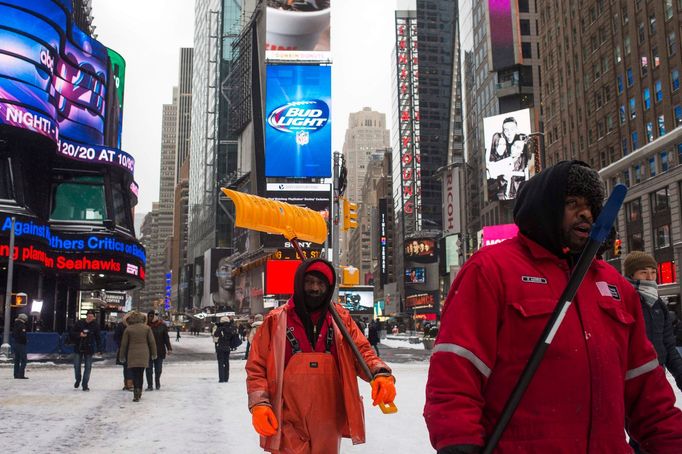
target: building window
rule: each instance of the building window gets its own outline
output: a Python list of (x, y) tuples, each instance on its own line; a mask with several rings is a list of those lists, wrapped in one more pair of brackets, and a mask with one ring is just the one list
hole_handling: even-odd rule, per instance
[(648, 59), (646, 56), (642, 56), (640, 60), (641, 64), (641, 76), (643, 77), (647, 75), (648, 73)]
[(617, 90), (618, 94), (621, 94), (623, 91), (623, 76), (619, 74), (617, 77)]
[(671, 87), (673, 92), (678, 90), (679, 88), (679, 69), (675, 68), (671, 70)]
[(530, 21), (526, 19), (521, 19), (519, 22), (521, 35), (528, 36), (531, 34), (530, 27)]
[(649, 17), (649, 34), (652, 36), (656, 34), (656, 18), (655, 14), (651, 14)]
[(651, 106), (650, 94), (650, 90), (648, 87), (643, 89), (643, 102), (644, 110), (647, 111), (649, 110)]
[(656, 161), (655, 157), (651, 157), (650, 159), (649, 157), (649, 175), (652, 177), (656, 175), (657, 173), (656, 165)]
[(626, 204), (626, 210), (629, 223), (640, 222), (641, 220), (641, 202), (639, 198), (638, 198)]
[(651, 193), (651, 202), (652, 214), (659, 213), (668, 210), (669, 206), (668, 197), (668, 191), (666, 187), (660, 189), (655, 192)]
[(636, 251), (634, 250), (643, 251), (644, 249), (644, 245), (643, 236), (641, 232), (637, 232), (632, 234), (629, 238), (628, 250), (631, 251)]
[[(529, 11), (529, 4), (528, 0), (519, 0), (518, 3), (519, 12), (526, 13), (530, 12)], [(673, 0), (669, 0), (671, 1)]]
[(655, 91), (655, 99), (657, 103), (662, 101), (663, 97), (662, 89), (662, 85), (660, 80), (656, 80), (654, 83)]
[(664, 11), (665, 19), (666, 21), (672, 18), (673, 12), (673, 1), (671, 0), (664, 0)]
[(658, 250), (659, 249), (670, 247), (671, 244), (670, 239), (670, 229), (669, 225), (663, 225), (655, 228), (654, 239), (654, 248)]
[(638, 26), (638, 41), (639, 43), (643, 43), (646, 37), (645, 28), (644, 23), (639, 23)]
[(629, 170), (626, 170), (622, 172), (622, 176), (623, 180), (622, 179), (623, 184), (624, 184), (629, 187), (630, 185), (630, 174)]
[(669, 152), (667, 151), (662, 151), (660, 154), (661, 172), (665, 172), (669, 170)]
[(632, 145), (632, 150), (634, 151), (638, 149), (638, 135), (637, 131), (633, 131), (631, 135)]
[(634, 184), (637, 184), (641, 182), (642, 180), (642, 170), (640, 165), (635, 165), (634, 168)]
[(614, 49), (614, 57), (616, 64), (620, 63), (622, 60), (621, 51), (620, 46), (616, 46)]
[(52, 195), (52, 209), (50, 219), (61, 221), (101, 221), (107, 218), (104, 178), (100, 175), (88, 175), (66, 172), (57, 175), (53, 184)]
[(658, 136), (660, 137), (666, 134), (665, 124), (665, 120), (664, 115), (659, 115), (657, 119), (658, 131)]
[(631, 43), (630, 36), (625, 36), (624, 39), (623, 43), (624, 47), (624, 54), (625, 56), (630, 55), (631, 51)]
[(660, 57), (658, 51), (658, 49), (655, 45), (652, 49), (652, 56), (653, 60), (654, 68), (658, 68), (660, 65)]
[(531, 43), (527, 42), (522, 42), (521, 44), (522, 50), (522, 54), (523, 58), (532, 58), (532, 48)]
[(5, 157), (0, 157), (0, 199), (9, 200), (13, 200), (14, 196), (12, 178), (9, 159)]
[(675, 123), (676, 127), (682, 124), (682, 106), (678, 105), (677, 105), (673, 107)]
[(626, 70), (627, 82), (627, 86), (630, 87), (632, 86), (634, 82), (632, 69), (631, 68), (627, 68)]
[(653, 141), (654, 140), (653, 127), (653, 123), (651, 122), (647, 122), (646, 125), (646, 133), (647, 143), (649, 143)]
[(675, 55), (676, 51), (676, 35), (675, 31), (671, 31), (668, 35), (667, 43), (668, 45), (668, 55), (671, 56)]
[(622, 140), (622, 155), (625, 156), (627, 155), (629, 151), (628, 148), (628, 140), (625, 136)]
[(635, 98), (630, 98), (629, 103), (630, 120), (631, 119), (635, 119), (636, 117), (636, 105)]
[(620, 105), (619, 111), (620, 121), (621, 124), (624, 124), (626, 120), (626, 112), (625, 107), (624, 105)]

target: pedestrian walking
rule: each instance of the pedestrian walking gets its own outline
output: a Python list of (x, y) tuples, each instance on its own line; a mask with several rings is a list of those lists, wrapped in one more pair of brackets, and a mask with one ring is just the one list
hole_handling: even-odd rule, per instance
[[(74, 365), (75, 379), (74, 388), (78, 388), (82, 384), (82, 391), (89, 391), (89, 382), (93, 359), (94, 352), (102, 353), (102, 345), (99, 326), (95, 318), (95, 312), (92, 310), (87, 310), (85, 319), (78, 320), (71, 330), (71, 339), (74, 345)], [(81, 365), (84, 364), (84, 368), (81, 375)]]
[(116, 360), (116, 364), (122, 366), (123, 370), (123, 378), (124, 382), (122, 390), (131, 391), (134, 389), (133, 384), (132, 377), (127, 367), (126, 363), (119, 360), (121, 345), (123, 334), (127, 327), (127, 318), (130, 312), (123, 316), (123, 319), (116, 325), (114, 333), (114, 341), (117, 347)]
[(372, 320), (368, 326), (368, 340), (371, 346), (375, 349), (377, 356), (380, 356), (378, 345), (380, 343), (379, 326), (378, 322), (376, 320)]
[[(296, 272), (294, 280), (294, 295), (285, 305), (271, 311), (255, 334), (247, 364), (247, 388), (253, 426), (261, 436), (260, 446), (267, 451), (287, 453), (333, 454), (339, 452), (342, 437), (351, 438), (354, 444), (365, 443), (364, 413), (356, 376), (369, 380), (358, 364), (352, 349), (333, 320), (329, 308), (336, 283), (336, 273), (330, 263), (318, 259), (301, 263)], [(344, 326), (374, 377), (372, 384), (372, 397), (376, 406), (380, 402), (392, 402), (395, 396), (394, 379), (388, 366), (376, 356), (368, 342), (346, 310), (340, 305), (335, 305)]]
[(180, 325), (176, 325), (175, 329), (176, 331), (176, 342), (179, 342), (181, 338), (181, 329)]
[[(146, 369), (147, 390), (152, 391), (154, 387), (158, 390), (161, 388), (160, 379), (162, 373), (163, 363), (167, 353), (172, 352), (172, 347), (170, 341), (167, 327), (162, 319), (160, 319), (158, 312), (152, 310), (147, 313), (148, 326), (151, 328), (155, 341), (157, 354), (155, 359), (150, 358), (148, 366)], [(154, 383), (151, 382), (154, 378)]]
[(157, 355), (156, 344), (151, 328), (145, 323), (146, 319), (145, 315), (134, 310), (127, 318), (128, 326), (123, 335), (119, 356), (119, 360), (126, 363), (129, 370), (132, 376), (134, 388), (134, 393), (133, 402), (137, 402), (141, 399), (143, 384), (143, 380), (144, 371), (149, 362), (150, 358), (155, 359)]
[(248, 358), (252, 342), (259, 328), (263, 323), (263, 314), (257, 314), (254, 316), (254, 320), (249, 331), (247, 338), (247, 343), (244, 358), (244, 360), (248, 360)]
[[(479, 452), (491, 434), (559, 299), (586, 243), (593, 223), (602, 208), (604, 189), (598, 173), (579, 161), (562, 161), (532, 177), (520, 189), (513, 212), (520, 233), (514, 238), (480, 249), (463, 265), (451, 287), (443, 309), (440, 328), (430, 361), (424, 415), (432, 444), (439, 454)], [(542, 360), (499, 441), (496, 452), (513, 453), (629, 453), (624, 425), (648, 453), (679, 454), (682, 446), (682, 412), (675, 407), (675, 397), (646, 334), (638, 293), (613, 267), (599, 258), (592, 261), (552, 340)]]
[(25, 374), (25, 370), (27, 362), (27, 325), (28, 317), (25, 313), (20, 313), (15, 320), (12, 333), (13, 340), (14, 366), (14, 379), (28, 379)]
[(212, 335), (215, 346), (218, 365), (219, 382), (226, 383), (229, 381), (229, 359), (231, 350), (235, 349), (242, 343), (232, 320), (226, 316), (220, 318)]

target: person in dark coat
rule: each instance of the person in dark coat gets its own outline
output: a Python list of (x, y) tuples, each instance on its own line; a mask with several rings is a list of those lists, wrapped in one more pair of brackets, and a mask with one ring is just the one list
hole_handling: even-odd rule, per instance
[(13, 345), (14, 357), (14, 379), (29, 379), (25, 375), (25, 369), (27, 362), (27, 328), (26, 324), (28, 320), (28, 316), (23, 313), (18, 315), (15, 321), (12, 334), (14, 341)]
[(179, 341), (181, 337), (181, 329), (179, 325), (176, 325), (175, 329), (176, 331), (176, 342), (180, 342)]
[(658, 286), (656, 281), (657, 273), (657, 263), (651, 255), (641, 251), (633, 251), (626, 256), (624, 263), (624, 274), (639, 293), (646, 329), (647, 336), (655, 347), (660, 365), (667, 369), (675, 379), (677, 387), (682, 391), (682, 358), (676, 348), (676, 339), (673, 330), (672, 318), (665, 304), (658, 295)]
[(118, 358), (120, 354), (120, 348), (123, 335), (124, 332), (127, 327), (127, 318), (128, 314), (126, 314), (121, 321), (116, 325), (113, 339), (117, 347), (116, 360), (116, 364), (123, 366), (123, 373), (124, 385), (122, 389), (128, 391), (133, 391), (133, 384), (132, 377), (129, 372), (127, 366), (125, 362), (120, 362)]
[(146, 319), (145, 315), (134, 310), (128, 317), (128, 326), (123, 335), (119, 355), (119, 361), (125, 362), (132, 376), (134, 385), (134, 396), (133, 401), (137, 402), (140, 400), (142, 393), (144, 371), (150, 360), (157, 357), (156, 344), (151, 328), (145, 323)]
[[(83, 391), (89, 391), (88, 385), (92, 367), (93, 355), (96, 352), (102, 353), (102, 345), (99, 326), (96, 320), (94, 311), (88, 309), (85, 320), (78, 320), (71, 330), (71, 339), (74, 345), (74, 365), (75, 379), (74, 388), (78, 388), (81, 383)], [(81, 377), (81, 364), (84, 363), (84, 371)]]
[(378, 345), (380, 341), (379, 329), (379, 325), (377, 321), (373, 319), (370, 323), (368, 327), (368, 340), (370, 344), (375, 350), (378, 356), (380, 356), (380, 351), (379, 353)]
[(220, 320), (213, 333), (213, 338), (215, 345), (217, 359), (218, 363), (219, 381), (221, 383), (226, 383), (229, 379), (229, 358), (235, 336), (238, 340), (238, 333), (229, 317), (225, 316), (220, 318)]
[(150, 359), (148, 367), (146, 368), (147, 390), (150, 391), (154, 389), (152, 383), (152, 375), (154, 375), (155, 389), (160, 390), (160, 378), (162, 371), (163, 361), (168, 353), (172, 352), (172, 347), (169, 338), (168, 330), (163, 320), (159, 318), (159, 313), (155, 311), (148, 311), (148, 324), (153, 333), (156, 344), (157, 356), (155, 360)]

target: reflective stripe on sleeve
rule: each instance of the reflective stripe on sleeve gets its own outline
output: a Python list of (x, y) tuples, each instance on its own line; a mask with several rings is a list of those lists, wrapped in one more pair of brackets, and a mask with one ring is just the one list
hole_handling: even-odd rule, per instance
[(659, 365), (658, 359), (654, 359), (636, 368), (630, 370), (626, 372), (625, 379), (628, 380), (633, 379), (639, 376), (649, 372), (657, 368)]
[(433, 349), (433, 353), (440, 352), (449, 352), (464, 358), (471, 362), (477, 370), (487, 378), (490, 376), (491, 371), (481, 359), (477, 357), (474, 353), (467, 349), (458, 345), (454, 344), (441, 343), (436, 345)]

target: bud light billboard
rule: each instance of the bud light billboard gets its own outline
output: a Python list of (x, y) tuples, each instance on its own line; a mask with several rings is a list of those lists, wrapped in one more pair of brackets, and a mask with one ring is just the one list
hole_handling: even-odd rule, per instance
[(331, 67), (314, 65), (276, 65), (267, 67), (266, 86), (265, 177), (287, 177), (294, 178), (331, 177)]

